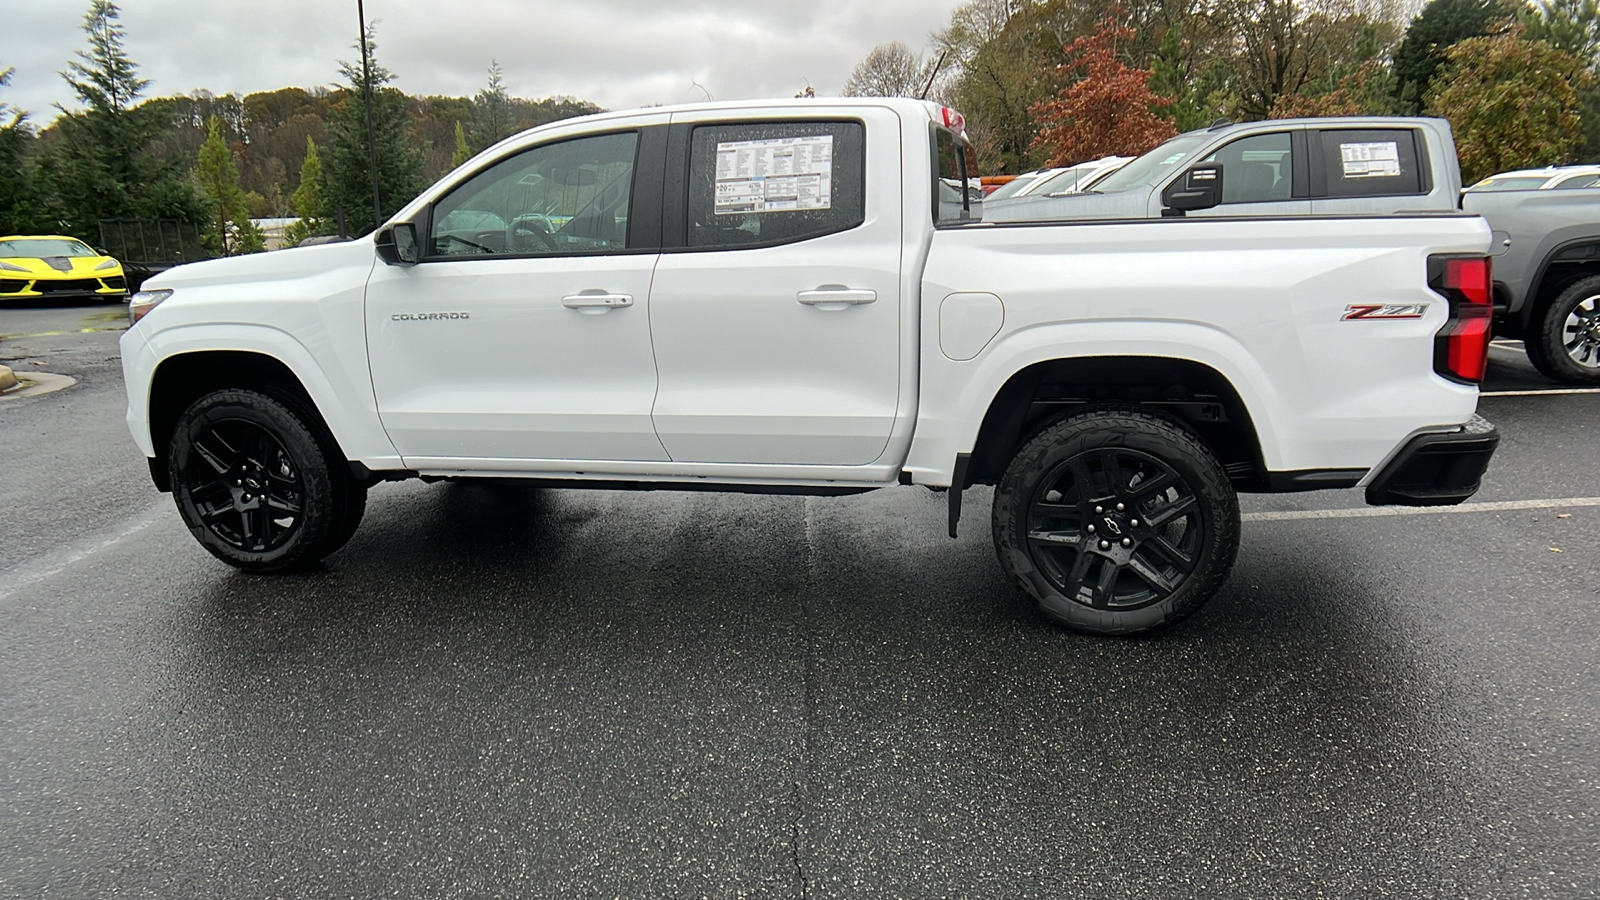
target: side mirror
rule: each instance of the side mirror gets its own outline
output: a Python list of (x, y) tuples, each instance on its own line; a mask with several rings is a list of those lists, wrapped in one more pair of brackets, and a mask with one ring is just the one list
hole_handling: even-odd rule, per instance
[(1186, 212), (1213, 208), (1221, 203), (1224, 183), (1223, 166), (1214, 162), (1191, 167), (1181, 177), (1170, 184), (1162, 193), (1163, 216), (1183, 216)]
[(391, 266), (409, 266), (417, 264), (420, 260), (420, 250), (417, 238), (415, 224), (403, 221), (381, 231), (375, 239), (376, 252), (384, 263)]

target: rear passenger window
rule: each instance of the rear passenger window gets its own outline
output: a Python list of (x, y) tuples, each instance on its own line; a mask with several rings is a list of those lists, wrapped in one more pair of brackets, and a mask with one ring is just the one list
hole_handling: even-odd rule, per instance
[(1279, 201), (1291, 199), (1292, 177), (1290, 135), (1285, 132), (1248, 136), (1223, 146), (1204, 160), (1223, 164), (1223, 204)]
[(1600, 175), (1589, 174), (1570, 177), (1554, 185), (1552, 189), (1562, 190), (1581, 189), (1600, 187)]
[(1420, 171), (1415, 131), (1408, 129), (1369, 129), (1365, 130), (1326, 130), (1319, 132), (1328, 198), (1418, 194), (1424, 192)]
[(695, 127), (691, 141), (687, 247), (702, 249), (732, 249), (800, 241), (857, 227), (864, 221), (864, 129), (860, 122), (788, 122), (711, 125)]

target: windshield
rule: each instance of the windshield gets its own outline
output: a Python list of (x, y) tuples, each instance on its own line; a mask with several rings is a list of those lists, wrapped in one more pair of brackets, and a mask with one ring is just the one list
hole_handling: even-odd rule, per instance
[(1013, 196), (1037, 182), (1043, 175), (1039, 173), (1028, 173), (1017, 176), (1011, 181), (1001, 186), (987, 196), (988, 200), (998, 200)]
[(1149, 185), (1159, 180), (1191, 155), (1195, 148), (1206, 141), (1208, 134), (1203, 132), (1181, 135), (1138, 157), (1119, 170), (1093, 185), (1092, 191), (1100, 193), (1112, 193)]
[(1079, 180), (1091, 174), (1097, 167), (1091, 163), (1072, 167), (1056, 174), (1033, 189), (1028, 193), (1043, 195), (1081, 190), (1078, 184)]
[(78, 241), (65, 239), (20, 239), (17, 240), (0, 241), (0, 258), (84, 257), (92, 257), (100, 255), (86, 245)]
[(1549, 176), (1541, 175), (1539, 176), (1524, 176), (1486, 179), (1472, 186), (1468, 190), (1476, 192), (1489, 192), (1527, 190), (1536, 190), (1543, 186), (1545, 182), (1549, 180)]

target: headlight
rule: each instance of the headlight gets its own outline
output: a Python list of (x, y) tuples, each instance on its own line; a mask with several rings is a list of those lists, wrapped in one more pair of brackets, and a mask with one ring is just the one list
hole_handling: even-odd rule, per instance
[(118, 261), (114, 259), (107, 259), (96, 267), (96, 271), (109, 269), (118, 267), (120, 265)]
[(23, 272), (28, 272), (29, 270), (23, 267), (3, 261), (0, 261), (0, 270)]
[(136, 324), (156, 306), (172, 295), (173, 291), (168, 288), (148, 291), (141, 291), (133, 295), (130, 300), (129, 311), (130, 324)]

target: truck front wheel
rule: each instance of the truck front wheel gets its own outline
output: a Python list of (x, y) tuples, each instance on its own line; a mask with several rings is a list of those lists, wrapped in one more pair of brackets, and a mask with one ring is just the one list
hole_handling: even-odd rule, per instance
[(1578, 280), (1568, 287), (1547, 307), (1525, 337), (1525, 345), (1530, 359), (1541, 372), (1550, 378), (1570, 384), (1600, 385), (1600, 275)]
[(1034, 435), (1015, 456), (994, 492), (992, 528), (999, 560), (1022, 589), (1037, 599), (1044, 614), (1072, 628), (1100, 634), (1129, 634), (1170, 625), (1190, 615), (1214, 594), (1230, 571), (1237, 552), (1240, 525), (1237, 497), (1223, 467), (1196, 436), (1172, 419), (1130, 406), (1087, 410), (1055, 422)]
[(177, 421), (168, 457), (170, 481), (180, 515), (202, 546), (223, 561), (243, 570), (263, 573), (295, 570), (316, 562), (347, 540), (360, 511), (350, 508), (346, 473), (330, 466), (330, 458), (308, 424), (291, 407), (261, 392), (239, 389), (212, 392), (194, 403)]

